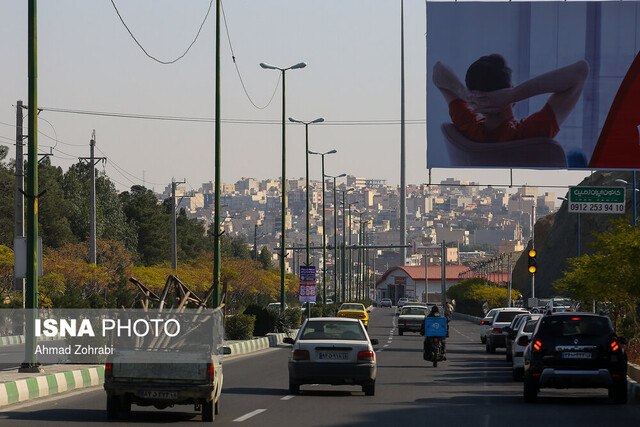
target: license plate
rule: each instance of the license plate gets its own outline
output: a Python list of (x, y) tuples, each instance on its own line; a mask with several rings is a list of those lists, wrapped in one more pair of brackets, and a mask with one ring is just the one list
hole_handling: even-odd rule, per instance
[(318, 359), (323, 360), (348, 360), (348, 353), (346, 352), (327, 352), (323, 351), (318, 353)]
[(178, 393), (176, 392), (162, 391), (144, 391), (140, 392), (140, 398), (155, 399), (163, 399), (167, 400), (176, 399), (178, 398)]
[(592, 358), (592, 354), (587, 352), (565, 352), (561, 354), (561, 358), (566, 359), (590, 359)]

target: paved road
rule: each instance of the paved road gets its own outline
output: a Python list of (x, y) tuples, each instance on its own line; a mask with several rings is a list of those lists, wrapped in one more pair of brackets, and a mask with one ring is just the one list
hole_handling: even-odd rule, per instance
[[(384, 426), (390, 425), (505, 426), (584, 426), (604, 423), (618, 425), (638, 425), (640, 421), (640, 405), (633, 403), (621, 406), (610, 403), (605, 390), (575, 390), (543, 391), (537, 404), (525, 404), (522, 399), (522, 384), (513, 381), (503, 353), (487, 354), (479, 340), (478, 326), (464, 321), (454, 321), (447, 347), (448, 360), (433, 368), (422, 360), (420, 335), (408, 333), (400, 338), (392, 327), (395, 318), (391, 309), (375, 309), (370, 326), (370, 334), (381, 341), (378, 347), (378, 375), (375, 397), (365, 397), (358, 386), (303, 386), (301, 396), (289, 396), (286, 362), (289, 350), (285, 347), (257, 355), (243, 356), (224, 361), (224, 385), (221, 412), (216, 418), (216, 425), (275, 426)], [(101, 389), (93, 389), (67, 397), (11, 408), (0, 414), (0, 425), (107, 425), (105, 418), (105, 392)], [(134, 406), (131, 417), (120, 422), (133, 425), (146, 425), (171, 423), (183, 425), (199, 424), (201, 419), (190, 407), (184, 406), (161, 411)]]

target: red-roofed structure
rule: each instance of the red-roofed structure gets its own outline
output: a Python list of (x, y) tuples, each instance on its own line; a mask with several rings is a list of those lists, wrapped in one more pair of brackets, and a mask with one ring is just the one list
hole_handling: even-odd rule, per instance
[[(400, 297), (416, 297), (424, 301), (442, 303), (441, 290), (442, 292), (442, 271), (441, 266), (428, 266), (426, 273), (424, 266), (395, 266), (386, 271), (380, 279), (375, 284), (375, 299), (390, 298), (395, 305)], [(463, 265), (447, 265), (445, 271), (446, 290), (463, 280), (463, 273), (468, 272), (469, 268)], [(425, 289), (425, 272), (428, 278), (428, 299)]]

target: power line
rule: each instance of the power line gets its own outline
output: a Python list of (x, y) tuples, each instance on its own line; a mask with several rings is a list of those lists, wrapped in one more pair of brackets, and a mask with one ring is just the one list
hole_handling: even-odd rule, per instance
[(113, 0), (110, 1), (117, 14), (121, 22), (126, 29), (129, 34), (135, 42), (145, 54), (149, 58), (161, 64), (165, 65), (172, 64), (183, 58), (186, 55), (197, 40), (206, 21), (210, 13), (213, 2), (213, 0), (211, 0), (208, 9), (204, 18), (199, 28), (195, 37), (186, 49), (181, 55), (174, 59), (169, 61), (164, 61), (157, 58), (148, 53), (146, 49), (142, 46), (125, 22)]
[(267, 104), (262, 107), (256, 105), (249, 94), (247, 90), (240, 72), (236, 59), (229, 32), (226, 15), (222, 1), (221, 2), (221, 6), (224, 23), (228, 41), (234, 65), (239, 79), (245, 94), (251, 104), (256, 108), (261, 110), (266, 108), (270, 105), (274, 98), (281, 79), (281, 73), (278, 73), (278, 79), (275, 86), (274, 90)]
[[(173, 116), (151, 115), (128, 113), (98, 111), (86, 110), (77, 110), (53, 107), (40, 107), (41, 110), (45, 111), (61, 113), (121, 118), (151, 120), (187, 122), (210, 123), (216, 122), (213, 118), (201, 117)], [(375, 119), (377, 120), (327, 121), (323, 122), (323, 126), (368, 125), (399, 125), (401, 120), (391, 119)], [(282, 125), (281, 120), (234, 119), (222, 119), (221, 122), (231, 124), (274, 125)], [(426, 124), (426, 120), (420, 119), (411, 119), (405, 121), (406, 124), (415, 125), (422, 125)]]
[(115, 162), (110, 156), (105, 153), (99, 148), (96, 146), (95, 148), (103, 155), (107, 157), (109, 157), (109, 163), (123, 172), (140, 182), (144, 183), (148, 183), (154, 185), (163, 185), (165, 184), (150, 182), (146, 180), (142, 179), (135, 175), (127, 171)]

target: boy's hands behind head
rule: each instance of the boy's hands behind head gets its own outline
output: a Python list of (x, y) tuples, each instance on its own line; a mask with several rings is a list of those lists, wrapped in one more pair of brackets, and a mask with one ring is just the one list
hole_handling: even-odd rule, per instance
[(512, 88), (506, 88), (488, 92), (476, 91), (472, 91), (469, 96), (469, 104), (476, 113), (485, 114), (496, 114), (510, 107), (512, 103), (511, 96)]

